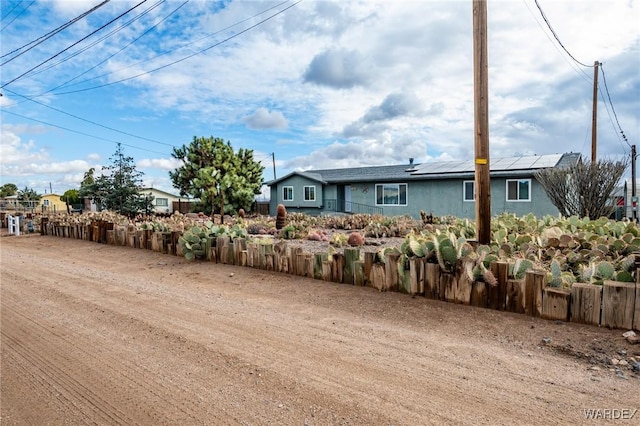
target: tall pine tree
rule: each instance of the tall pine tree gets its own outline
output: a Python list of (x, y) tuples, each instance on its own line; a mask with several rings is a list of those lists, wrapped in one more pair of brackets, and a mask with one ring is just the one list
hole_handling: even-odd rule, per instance
[(150, 200), (138, 193), (142, 185), (142, 172), (136, 170), (133, 158), (125, 155), (122, 146), (118, 142), (116, 151), (110, 158), (111, 164), (102, 167), (103, 174), (97, 177), (93, 177), (93, 169), (86, 173), (81, 186), (80, 194), (95, 201), (101, 208), (111, 210), (126, 215), (133, 215), (147, 210)]

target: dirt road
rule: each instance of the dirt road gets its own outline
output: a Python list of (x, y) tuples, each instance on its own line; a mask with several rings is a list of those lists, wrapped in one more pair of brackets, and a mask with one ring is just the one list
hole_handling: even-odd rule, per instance
[[(1, 425), (83, 424), (166, 425), (212, 424), (273, 425), (564, 424), (597, 424), (585, 418), (585, 409), (640, 409), (640, 378), (630, 369), (614, 372), (605, 365), (611, 357), (633, 357), (640, 348), (626, 344), (620, 331), (560, 323), (361, 288), (208, 263), (186, 263), (184, 259), (147, 251), (51, 237), (0, 237), (1, 295)], [(631, 420), (616, 420), (634, 424), (640, 420), (640, 412)]]

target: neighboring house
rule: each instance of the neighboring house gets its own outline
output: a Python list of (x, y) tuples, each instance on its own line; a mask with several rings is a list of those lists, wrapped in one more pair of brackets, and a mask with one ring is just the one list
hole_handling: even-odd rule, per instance
[(11, 195), (0, 199), (0, 210), (5, 211), (12, 211), (17, 210), (19, 205), (18, 196), (16, 195)]
[(142, 188), (138, 191), (141, 196), (153, 196), (154, 200), (153, 201), (154, 213), (173, 214), (174, 210), (178, 211), (178, 205), (188, 203), (192, 200), (187, 198), (157, 189), (153, 188)]
[(47, 212), (51, 213), (56, 212), (66, 212), (67, 210), (66, 203), (60, 199), (61, 195), (53, 193), (41, 195), (38, 208), (42, 213)]
[(636, 220), (638, 219), (638, 207), (640, 195), (640, 179), (636, 179), (635, 185), (636, 193), (635, 198), (633, 194), (633, 182), (631, 178), (627, 178), (622, 180), (615, 190), (613, 196), (612, 204), (616, 206), (615, 212), (612, 216), (616, 219), (619, 220), (623, 218), (628, 218)]
[[(389, 216), (406, 215), (419, 219), (421, 211), (439, 216), (448, 215), (470, 218), (475, 218), (475, 184), (474, 180), (475, 166), (473, 160), (416, 164), (411, 159), (409, 164), (401, 165), (321, 170), (295, 171), (283, 177), (266, 183), (271, 189), (271, 211), (276, 211), (277, 204), (283, 204), (289, 212), (303, 212), (311, 215), (328, 214), (336, 212), (382, 214)], [(560, 212), (551, 202), (540, 184), (534, 177), (535, 170), (552, 167), (561, 167), (577, 163), (582, 156), (577, 153), (560, 154), (490, 159), (491, 191), (491, 201), (492, 215), (509, 212), (520, 216), (531, 212), (537, 216), (556, 215)]]

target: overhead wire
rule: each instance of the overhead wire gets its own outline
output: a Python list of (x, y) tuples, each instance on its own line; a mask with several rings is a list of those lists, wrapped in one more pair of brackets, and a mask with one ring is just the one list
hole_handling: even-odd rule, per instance
[[(167, 1), (168, 0), (160, 0), (128, 21), (115, 28), (106, 34), (82, 48), (57, 61), (30, 74), (32, 76), (39, 74), (57, 66), (81, 54), (99, 44), (115, 34), (128, 27), (134, 22), (140, 19)], [(186, 0), (187, 3), (189, 0)]]
[(250, 17), (244, 19), (219, 30), (196, 39), (176, 49), (166, 51), (147, 59), (139, 61), (122, 68), (95, 76), (72, 84), (68, 84), (70, 81), (47, 91), (46, 94), (54, 90), (64, 87), (70, 87), (75, 86), (95, 80), (112, 74), (119, 73), (129, 68), (137, 66), (141, 64), (146, 63), (168, 54), (176, 52), (184, 48), (192, 45), (200, 41), (211, 37), (241, 24), (263, 14), (284, 4), (289, 2), (291, 0), (285, 0), (280, 3), (259, 12)]
[(166, 153), (143, 148), (133, 145), (98, 136), (93, 135), (83, 132), (75, 130), (62, 126), (51, 123), (44, 121), (6, 110), (3, 110), (2, 113), (9, 114), (20, 118), (29, 120), (33, 121), (53, 127), (96, 139), (114, 143), (119, 143), (123, 145), (131, 148), (149, 152), (166, 156), (171, 155)]
[(0, 17), (0, 21), (5, 19), (13, 12), (20, 3), (19, 1), (16, 1), (13, 6), (4, 16)]
[[(601, 98), (603, 102), (609, 118), (609, 120), (620, 144), (624, 152), (626, 152), (627, 148), (628, 147), (625, 147), (622, 140), (615, 127), (612, 116), (601, 89), (599, 87), (598, 90)], [(628, 145), (630, 149), (632, 145), (627, 144)]]
[[(623, 150), (627, 149), (622, 142), (624, 139), (624, 141), (630, 149), (631, 147), (619, 123), (608, 88), (602, 62), (598, 62), (599, 66), (602, 72), (605, 88), (611, 109), (610, 111), (601, 88), (598, 86), (598, 90), (603, 101), (608, 115), (619, 142), (621, 143)], [(596, 65), (587, 65), (576, 59), (568, 50), (564, 45), (550, 23), (538, 1), (539, 0), (534, 0), (535, 3), (543, 19), (556, 40), (569, 57), (576, 63), (586, 68), (592, 68)], [(618, 127), (616, 130), (616, 126), (613, 121), (614, 119), (611, 115), (612, 112), (615, 119)], [(586, 76), (585, 72), (580, 69), (582, 75)], [(593, 83), (593, 78), (589, 80)]]
[[(69, 116), (86, 122), (112, 131), (143, 140), (171, 147), (175, 146), (174, 145), (139, 136), (91, 121), (37, 101), (33, 99), (17, 93), (9, 89), (5, 88), (6, 91), (18, 96), (26, 99), (45, 107)], [(72, 132), (110, 142), (119, 143), (120, 142), (109, 139), (96, 136), (64, 127), (49, 123), (9, 111), (5, 110), (3, 112), (19, 117), (31, 120)], [(201, 53), (232, 39), (267, 21), (289, 9), (302, 1), (299, 1), (250, 27), (224, 40), (198, 52), (196, 54)], [(163, 155), (167, 155), (166, 153), (140, 148), (136, 146), (122, 143), (123, 145), (138, 149)], [(193, 54), (171, 64), (165, 65), (163, 68), (196, 55)], [(186, 2), (171, 13), (167, 18), (185, 4)], [(271, 10), (272, 8), (266, 9)]]
[(36, 69), (60, 55), (74, 46), (80, 43), (106, 27), (138, 7), (148, 0), (142, 0), (142, 1), (121, 14), (119, 15), (81, 39), (77, 41), (61, 51), (27, 71), (17, 77), (2, 85), (0, 88), (3, 88), (12, 83), (18, 80)]
[(547, 38), (551, 43), (554, 48), (571, 68), (587, 82), (592, 85), (593, 79), (586, 73), (580, 68), (579, 68), (563, 54), (559, 47), (555, 44), (549, 34), (544, 30), (544, 26), (540, 22), (525, 0), (522, 0), (531, 15)]
[[(611, 98), (607, 83), (603, 65), (604, 64), (600, 63), (600, 68), (603, 78), (603, 80), (608, 99), (611, 106), (611, 109), (615, 118), (616, 123), (619, 131), (620, 131), (620, 135), (622, 135), (622, 139), (626, 142), (629, 147), (631, 147), (624, 132), (621, 127), (614, 107)], [(605, 104), (606, 106), (606, 101)]]
[(69, 80), (55, 87), (48, 90), (45, 94), (65, 86), (69, 83), (88, 73), (103, 64), (117, 55), (138, 41), (151, 32), (161, 24), (163, 23), (173, 15), (179, 11), (183, 6), (187, 4), (190, 0), (186, 0), (166, 16), (145, 31), (139, 36), (135, 38), (130, 42), (115, 52), (93, 66)]
[(543, 19), (552, 33), (554, 37), (566, 53), (578, 64), (584, 67), (589, 68), (594, 66), (592, 65), (587, 65), (579, 61), (569, 52), (560, 39), (551, 25), (540, 5), (537, 0), (534, 0), (536, 5), (539, 10), (541, 14)]
[[(102, 128), (125, 135), (150, 142), (166, 146), (173, 147), (174, 145), (168, 143), (162, 142), (152, 139), (140, 136), (119, 130), (112, 127), (101, 124), (78, 116), (64, 111), (49, 105), (47, 105), (34, 99), (27, 99), (32, 102), (71, 117)], [(6, 91), (18, 96), (23, 96), (8, 89), (5, 89)]]
[(91, 9), (83, 13), (77, 17), (69, 21), (53, 30), (24, 45), (9, 52), (0, 56), (0, 58), (3, 58), (19, 51), (33, 44), (32, 46), (22, 52), (0, 64), (0, 66), (4, 65), (12, 61), (62, 31), (101, 7), (111, 0), (106, 0), (101, 3), (95, 6)]
[(18, 14), (10, 21), (1, 28), (0, 31), (2, 31), (4, 30), (27, 10), (35, 3), (35, 0), (32, 0), (30, 4), (29, 4)]
[(91, 87), (62, 92), (52, 93), (54, 95), (60, 95), (76, 93), (92, 90), (117, 84), (138, 78), (169, 67), (203, 53), (209, 50), (235, 38), (253, 29), (290, 9), (300, 3), (303, 0), (299, 0), (291, 5), (247, 28), (214, 44), (182, 58), (161, 66), (135, 75), (115, 81)]

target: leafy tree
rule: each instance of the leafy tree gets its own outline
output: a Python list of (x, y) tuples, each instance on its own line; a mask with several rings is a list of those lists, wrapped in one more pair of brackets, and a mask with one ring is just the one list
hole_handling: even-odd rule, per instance
[(60, 198), (60, 200), (65, 202), (69, 205), (80, 204), (81, 202), (81, 198), (79, 195), (79, 190), (75, 189), (68, 189)]
[(110, 157), (111, 165), (101, 167), (104, 174), (95, 178), (93, 168), (85, 173), (79, 193), (81, 197), (91, 199), (102, 208), (112, 210), (125, 215), (132, 215), (145, 210), (145, 198), (137, 192), (142, 185), (143, 173), (135, 169), (135, 165), (132, 157), (125, 156), (122, 146), (118, 142), (115, 154)]
[(95, 168), (91, 168), (86, 172), (84, 174), (83, 179), (81, 183), (79, 191), (79, 195), (83, 200), (88, 199), (94, 202), (98, 210), (102, 210), (102, 200), (106, 189), (102, 188), (98, 188), (95, 179)]
[(82, 201), (81, 197), (79, 195), (79, 190), (73, 189), (68, 189), (60, 198), (60, 200), (65, 202), (67, 209), (67, 213), (71, 212), (70, 211), (71, 206), (76, 205), (81, 203)]
[(4, 198), (5, 197), (14, 195), (18, 192), (18, 188), (15, 184), (11, 183), (3, 184), (0, 188), (0, 198)]
[(249, 211), (254, 199), (255, 195), (259, 194), (263, 182), (262, 175), (264, 168), (261, 164), (253, 159), (253, 150), (239, 149), (237, 153), (233, 150), (231, 143), (220, 138), (214, 138), (194, 137), (190, 145), (173, 149), (172, 157), (181, 161), (183, 165), (169, 173), (173, 186), (179, 190), (182, 196), (188, 195), (199, 199), (214, 210), (217, 204), (223, 222), (225, 213), (232, 213), (242, 208)]
[(535, 176), (542, 186), (552, 202), (559, 210), (562, 215), (569, 216), (575, 215), (592, 219), (597, 219), (602, 216), (609, 217), (616, 207), (611, 203), (611, 198), (616, 187), (627, 167), (627, 163), (623, 161), (602, 160), (594, 162), (589, 162), (585, 159), (581, 159), (576, 164), (559, 168), (548, 168), (537, 171)]
[(23, 206), (27, 206), (32, 207), (36, 205), (39, 201), (41, 197), (36, 191), (30, 188), (26, 187), (18, 192), (18, 200)]

